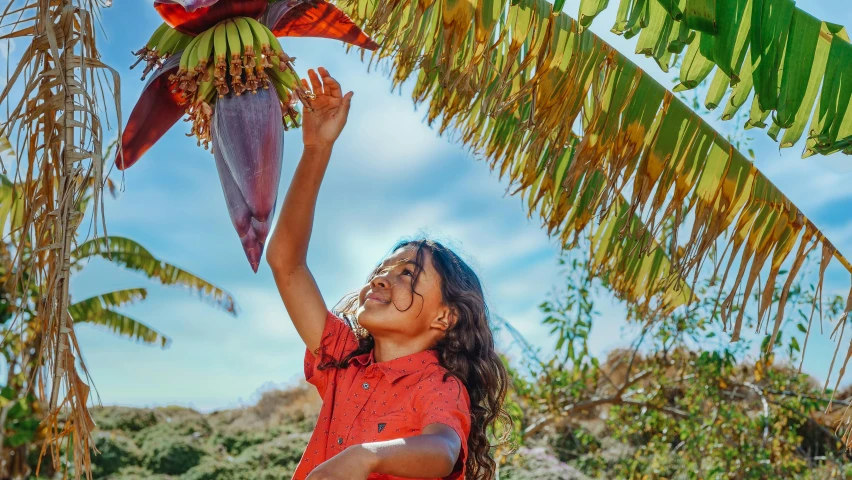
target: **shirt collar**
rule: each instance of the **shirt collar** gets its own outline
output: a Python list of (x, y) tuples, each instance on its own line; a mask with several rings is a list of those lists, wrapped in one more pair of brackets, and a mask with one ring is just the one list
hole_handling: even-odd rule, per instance
[(419, 371), (423, 371), (425, 366), (438, 363), (438, 354), (436, 350), (428, 350), (397, 358), (393, 360), (382, 362), (375, 362), (373, 349), (370, 352), (353, 357), (352, 360), (362, 366), (367, 367), (372, 365), (381, 370), (391, 383), (393, 383), (406, 376)]

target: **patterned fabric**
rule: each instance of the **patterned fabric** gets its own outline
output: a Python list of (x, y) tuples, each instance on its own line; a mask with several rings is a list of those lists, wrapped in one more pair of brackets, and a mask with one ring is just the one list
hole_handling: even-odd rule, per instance
[[(346, 369), (329, 368), (320, 370), (319, 366), (331, 359), (342, 359), (358, 348), (357, 339), (345, 322), (329, 312), (319, 348), (313, 353), (306, 350), (304, 365), (306, 381), (316, 386), (324, 401), (314, 431), (301, 460), (293, 476), (293, 480), (303, 480), (315, 467), (352, 445), (420, 435), (424, 427), (433, 423), (442, 423), (455, 430), (461, 440), (462, 450), (453, 473), (444, 479), (451, 480), (464, 479), (464, 463), (467, 453), (467, 440), (470, 429), (470, 402), (466, 388), (457, 378), (449, 377), (444, 381), (445, 369), (439, 365), (437, 351), (429, 350), (384, 362), (374, 362), (373, 352), (354, 357)], [(368, 480), (394, 480), (403, 478), (384, 474), (371, 474)]]

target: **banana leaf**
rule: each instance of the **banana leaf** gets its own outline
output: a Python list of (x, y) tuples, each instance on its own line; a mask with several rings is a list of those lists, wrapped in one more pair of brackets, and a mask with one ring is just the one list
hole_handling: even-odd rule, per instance
[(75, 323), (86, 323), (104, 327), (118, 336), (148, 344), (158, 344), (165, 349), (172, 341), (163, 334), (139, 321), (113, 310), (113, 309), (146, 299), (147, 290), (139, 288), (115, 291), (82, 300), (69, 306), (69, 312)]
[[(408, 49), (413, 31), (363, 16), (367, 0), (342, 1), (340, 6), (382, 44), (369, 62), (387, 60), (395, 85), (414, 74), (405, 68), (422, 59), (422, 70), (415, 75), (414, 104), (427, 103), (427, 123), (439, 123), (439, 132), (452, 128), (476, 156), (484, 160), (526, 198), (526, 207), (565, 248), (587, 245), (593, 267), (619, 297), (648, 308), (670, 308), (695, 301), (692, 287), (702, 273), (722, 276), (722, 287), (738, 295), (717, 299), (717, 310), (737, 340), (743, 325), (743, 310), (756, 301), (759, 324), (779, 328), (786, 312), (783, 303), (770, 320), (767, 304), (777, 286), (785, 300), (807, 252), (821, 251), (819, 285), (830, 262), (852, 273), (852, 264), (824, 237), (820, 229), (727, 140), (659, 83), (577, 21), (543, 1), (521, 1), (503, 6), (505, 19), (487, 43), (466, 36), (467, 48), (481, 48), (482, 56), (463, 56), (464, 43), (451, 58), (440, 43)], [(735, 55), (709, 41), (698, 53), (716, 62), (723, 53), (729, 70), (750, 73), (765, 57), (748, 55), (748, 29), (724, 27), (734, 36), (725, 41), (735, 46)], [(421, 8), (419, 36), (442, 38), (445, 28), (461, 29), (464, 15), (448, 20), (446, 10), (428, 10), (438, 3), (402, 1), (384, 6), (389, 9)], [(637, 0), (619, 11), (627, 23), (650, 28), (639, 8), (647, 10), (647, 3)], [(719, 68), (711, 89), (718, 106), (733, 78)], [(824, 130), (843, 132), (846, 124), (834, 128), (839, 109), (826, 99)], [(768, 119), (756, 101), (750, 121), (756, 126)], [(693, 2), (685, 2), (682, 18), (712, 10), (690, 9)], [(736, 83), (743, 92), (753, 89), (753, 78)], [(519, 25), (528, 33), (525, 37), (511, 34)], [(740, 25), (750, 21), (744, 4)], [(846, 80), (831, 88), (846, 92)], [(780, 266), (791, 264), (790, 272), (782, 275)], [(700, 78), (705, 67), (700, 66), (692, 78)], [(845, 59), (846, 51), (838, 49), (834, 56)], [(467, 30), (476, 28), (469, 20)]]
[[(701, 40), (691, 42), (681, 66), (680, 80), (674, 91), (696, 88), (716, 67), (717, 72), (705, 103), (709, 109), (717, 107), (729, 86), (736, 91), (741, 81), (754, 88), (755, 101), (747, 128), (771, 128), (766, 132), (784, 148), (792, 147), (800, 141), (806, 126), (810, 124), (802, 157), (839, 152), (852, 155), (852, 109), (847, 108), (851, 97), (852, 47), (845, 27), (815, 18), (796, 6), (794, 0), (643, 0), (651, 5), (642, 11), (644, 22), (628, 21), (626, 14), (640, 7), (640, 0), (621, 0), (612, 32), (630, 37), (638, 34), (637, 52), (647, 55), (652, 51), (662, 71), (667, 71), (670, 65), (661, 52), (648, 48), (668, 41), (671, 30), (684, 29)], [(579, 13), (583, 27), (590, 25), (596, 16), (607, 8), (607, 2), (582, 0)], [(737, 101), (725, 105), (722, 119), (730, 119), (749, 94), (748, 88), (740, 87)], [(730, 82), (726, 85), (720, 75), (726, 76)], [(815, 98), (823, 85), (818, 103)], [(748, 50), (750, 60), (744, 58)]]

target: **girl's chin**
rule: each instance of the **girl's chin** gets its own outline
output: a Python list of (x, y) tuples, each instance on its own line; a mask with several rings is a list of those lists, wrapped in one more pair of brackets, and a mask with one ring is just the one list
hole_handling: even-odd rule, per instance
[(356, 316), (356, 319), (359, 325), (369, 330), (372, 328), (379, 327), (384, 323), (381, 317), (373, 314), (375, 312), (367, 311), (362, 310), (364, 309), (359, 309)]

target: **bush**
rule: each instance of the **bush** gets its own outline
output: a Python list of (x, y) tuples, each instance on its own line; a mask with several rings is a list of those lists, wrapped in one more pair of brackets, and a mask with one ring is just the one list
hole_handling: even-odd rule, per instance
[(136, 433), (134, 437), (138, 444), (143, 447), (150, 442), (161, 442), (163, 438), (168, 439), (179, 437), (190, 437), (196, 439), (204, 438), (209, 436), (211, 432), (211, 427), (204, 417), (199, 414), (194, 415), (168, 416), (163, 416), (160, 422), (150, 427), (144, 429)]
[(145, 467), (152, 472), (173, 475), (183, 474), (198, 464), (207, 453), (196, 440), (185, 437), (164, 437), (147, 440), (143, 448), (143, 462)]
[(189, 470), (181, 477), (181, 480), (236, 480), (240, 477), (237, 466), (231, 461), (223, 461), (214, 459), (211, 457), (205, 457), (200, 463)]
[(229, 460), (217, 460), (207, 457), (200, 464), (193, 468), (185, 474), (181, 476), (181, 480), (277, 480), (291, 478), (293, 469), (278, 467), (258, 470)]
[(309, 435), (301, 434), (292, 434), (283, 436), (262, 444), (249, 447), (237, 457), (236, 461), (246, 468), (262, 471), (274, 467), (280, 467), (294, 471), (309, 439)]
[(140, 450), (132, 440), (120, 434), (103, 432), (98, 432), (94, 434), (94, 442), (99, 454), (92, 454), (91, 458), (93, 474), (96, 478), (101, 478), (119, 471), (122, 467), (134, 465), (138, 464), (141, 454)]
[(555, 457), (548, 454), (544, 448), (529, 448), (521, 447), (510, 463), (500, 468), (500, 478), (506, 480), (586, 480), (590, 478), (570, 465), (561, 462)]
[(265, 430), (248, 430), (233, 428), (229, 428), (222, 432), (216, 432), (211, 439), (211, 443), (215, 445), (220, 445), (230, 454), (235, 456), (252, 446), (264, 443), (282, 435), (282, 432), (277, 429)]
[(156, 416), (153, 410), (149, 409), (138, 409), (126, 407), (119, 407), (104, 407), (92, 409), (92, 415), (99, 429), (106, 431), (115, 430), (121, 430), (125, 432), (136, 432), (156, 424), (157, 420)]
[[(162, 475), (155, 474), (139, 466), (131, 466), (123, 468), (111, 476), (104, 477), (104, 480), (169, 480), (169, 477)], [(102, 478), (98, 476), (94, 476), (94, 478)]]

